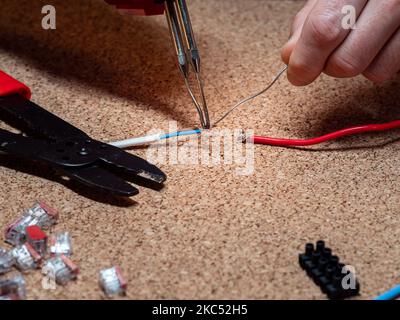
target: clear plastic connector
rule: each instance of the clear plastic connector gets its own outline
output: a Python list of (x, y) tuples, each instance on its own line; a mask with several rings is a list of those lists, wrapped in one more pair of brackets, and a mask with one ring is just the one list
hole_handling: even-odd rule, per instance
[(0, 280), (0, 300), (22, 300), (26, 299), (26, 286), (25, 281), (23, 277), (19, 275), (12, 278)]
[(55, 280), (58, 285), (64, 285), (68, 282), (77, 278), (79, 271), (78, 267), (68, 258), (64, 255), (60, 255), (49, 259), (45, 264), (43, 268), (43, 272), (46, 276), (51, 278)]
[(0, 275), (9, 272), (13, 267), (15, 263), (15, 260), (10, 251), (0, 248)]
[(41, 257), (45, 257), (45, 256), (47, 252), (47, 235), (43, 232), (39, 226), (35, 225), (27, 227), (25, 231), (26, 235), (26, 241), (33, 247), (36, 252), (40, 254)]
[(72, 256), (72, 245), (70, 237), (69, 232), (63, 232), (50, 236), (49, 241), (49, 253), (51, 256), (55, 256), (64, 255), (68, 257)]
[(11, 255), (13, 256), (15, 260), (15, 264), (18, 269), (23, 272), (27, 271), (31, 269), (37, 269), (40, 265), (41, 260), (41, 256), (34, 250), (32, 246), (27, 243), (26, 244), (19, 246), (16, 247), (11, 250)]
[(23, 244), (26, 240), (26, 234), (25, 229), (30, 226), (36, 225), (43, 229), (47, 229), (52, 226), (57, 222), (58, 218), (58, 212), (42, 202), (38, 202), (31, 208), (26, 211), (21, 218), (16, 221), (7, 227), (5, 231), (5, 241), (10, 244), (16, 246)]
[(99, 282), (101, 287), (107, 296), (118, 295), (125, 295), (127, 286), (126, 282), (123, 277), (121, 271), (119, 267), (111, 267), (113, 268), (105, 269), (100, 271), (100, 278)]

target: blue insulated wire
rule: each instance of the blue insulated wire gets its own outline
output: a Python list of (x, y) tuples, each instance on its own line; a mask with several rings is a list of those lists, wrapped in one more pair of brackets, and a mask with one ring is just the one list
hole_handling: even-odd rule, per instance
[(179, 132), (170, 133), (160, 136), (160, 139), (169, 139), (175, 137), (184, 136), (200, 134), (203, 132), (199, 129), (194, 129), (196, 130), (177, 131)]
[(391, 300), (396, 298), (400, 296), (400, 285), (397, 286), (382, 294), (375, 298), (374, 300)]

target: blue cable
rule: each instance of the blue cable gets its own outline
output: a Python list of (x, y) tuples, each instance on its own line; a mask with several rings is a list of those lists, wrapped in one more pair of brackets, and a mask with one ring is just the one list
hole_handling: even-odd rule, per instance
[(161, 136), (160, 139), (169, 139), (175, 137), (184, 136), (200, 134), (203, 132), (199, 129), (194, 129), (196, 130), (177, 131), (179, 132), (169, 133)]
[(375, 298), (374, 300), (392, 300), (400, 296), (400, 285), (397, 286), (382, 294)]

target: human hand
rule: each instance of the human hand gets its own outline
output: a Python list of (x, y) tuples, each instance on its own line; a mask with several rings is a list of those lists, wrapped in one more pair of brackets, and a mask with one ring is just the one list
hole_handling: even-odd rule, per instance
[[(305, 6), (297, 15), (293, 22), (290, 39), (282, 50), (282, 59), (288, 66), (288, 78), (291, 83), (298, 86), (303, 86), (312, 83), (322, 72), (333, 77), (344, 78), (352, 77), (362, 74), (373, 82), (383, 82), (393, 77), (400, 69), (400, 0), (308, 0)], [(354, 6), (357, 17), (357, 22), (354, 29), (344, 27), (343, 23), (346, 14), (342, 12), (343, 7), (349, 5)]]

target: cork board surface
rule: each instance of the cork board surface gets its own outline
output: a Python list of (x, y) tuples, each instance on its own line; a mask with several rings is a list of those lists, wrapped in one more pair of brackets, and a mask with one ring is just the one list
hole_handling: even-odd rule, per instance
[[(103, 297), (97, 282), (100, 268), (116, 265), (121, 267), (128, 282), (127, 299), (322, 299), (323, 295), (298, 267), (297, 256), (306, 242), (324, 239), (343, 260), (355, 266), (362, 288), (362, 298), (368, 299), (400, 282), (400, 205), (399, 154), (398, 131), (342, 139), (311, 150), (287, 149), (264, 146), (255, 146), (254, 174), (238, 176), (234, 165), (161, 165), (169, 179), (161, 192), (144, 189), (130, 201), (118, 201), (85, 193), (78, 188), (68, 188), (30, 164), (16, 163), (3, 156), (0, 169), (0, 227), (15, 219), (38, 198), (61, 210), (61, 219), (53, 231), (68, 230), (71, 234), (75, 251), (73, 259), (80, 267), (79, 280), (54, 290), (42, 290), (40, 270), (26, 275), (29, 299), (98, 299)], [(32, 87), (34, 101), (100, 140), (116, 140), (144, 134), (153, 128), (168, 129), (168, 121), (175, 120), (181, 129), (197, 125), (197, 117), (175, 65), (164, 17), (124, 17), (101, 1), (91, 0), (50, 1), (32, 0), (3, 0), (0, 12), (0, 68)], [(204, 77), (212, 118), (216, 118), (234, 102), (263, 87), (282, 66), (280, 48), (287, 38), (291, 19), (302, 5), (302, 1), (221, 0), (217, 1), (191, 0), (190, 5), (193, 23), (203, 58)], [(400, 103), (399, 78), (378, 87), (361, 78), (338, 80), (324, 76), (307, 88), (294, 88), (283, 78), (269, 93), (246, 106), (221, 124), (222, 129), (250, 129), (259, 134), (284, 137), (309, 137), (355, 124), (386, 121), (399, 118)], [(57, 29), (45, 31), (41, 27), (41, 7), (46, 4), (55, 5), (57, 12)], [(146, 149), (132, 151), (145, 158)]]

